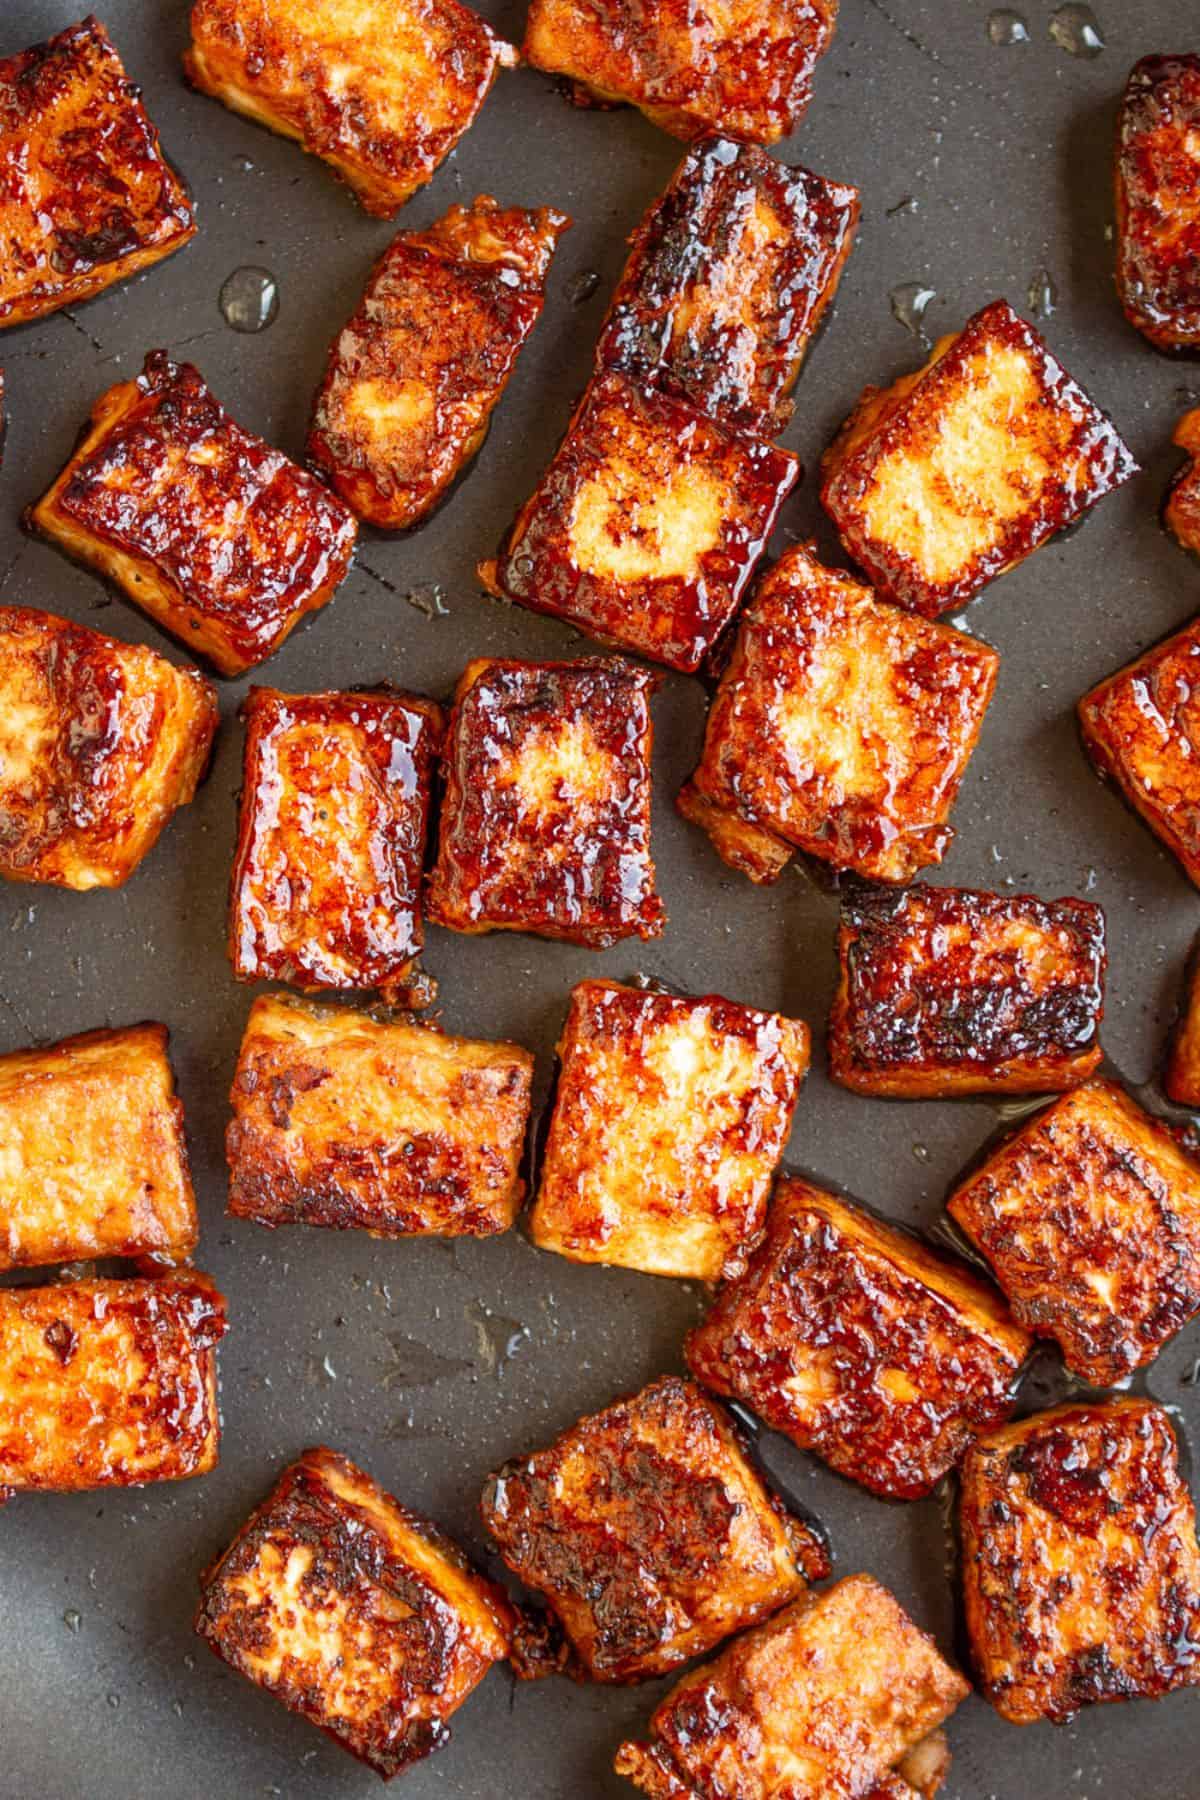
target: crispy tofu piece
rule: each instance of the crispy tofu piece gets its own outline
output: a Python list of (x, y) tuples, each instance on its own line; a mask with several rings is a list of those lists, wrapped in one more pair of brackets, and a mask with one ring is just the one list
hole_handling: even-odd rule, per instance
[(649, 700), (659, 678), (619, 659), (594, 658), (554, 664), (478, 659), (469, 664), (459, 682), (443, 752), (444, 788), (437, 859), (426, 892), (426, 918), (456, 931), (520, 930), (602, 949), (628, 936), (658, 937), (665, 915), (656, 887), (650, 840), (652, 722)]
[(515, 64), (516, 52), (458, 0), (300, 0), (195, 0), (191, 15), (191, 44), (183, 59), (186, 76), (195, 87), (323, 159), (349, 185), (367, 212), (388, 219), (433, 175), (477, 116), (500, 66)]
[(163, 156), (157, 133), (100, 20), (91, 15), (45, 42), (0, 61), (0, 167), (5, 172), (0, 194), (0, 328), (36, 319), (65, 306), (78, 304), (173, 253), (193, 237), (196, 227), (186, 190)]
[(226, 1330), (225, 1302), (207, 1276), (187, 1271), (150, 1279), (87, 1280), (40, 1287), (0, 1287), (0, 1489), (67, 1491), (180, 1479), (208, 1472), (217, 1464), (219, 1439), (215, 1347)]
[(469, 208), (457, 206), (425, 231), (400, 233), (374, 268), (359, 308), (333, 345), (308, 438), (308, 456), (357, 515), (383, 529), (406, 529), (431, 511), (481, 445), (523, 343), (542, 312), (547, 272), (557, 239), (571, 221), (556, 209), (502, 209), (488, 196), (479, 196)]
[(385, 1778), (391, 1778), (448, 1742), (450, 1718), (507, 1650), (512, 1615), (499, 1588), (473, 1571), (462, 1552), (430, 1522), (410, 1512), (342, 1454), (315, 1447), (290, 1466), (224, 1552), (203, 1575), (196, 1631), (223, 1661), (311, 1722)]
[(50, 613), (0, 605), (0, 875), (8, 879), (53, 884), (81, 890), (122, 885), (148, 853), (176, 810), (190, 801), (207, 766), (218, 721), (217, 696), (212, 684), (194, 668), (177, 668), (151, 649), (121, 642)]
[(1085, 1704), (1154, 1696), (1200, 1682), (1200, 1572), (1193, 1503), (1179, 1472), (1176, 1438), (1165, 1410), (1141, 1400), (1125, 1398), (1100, 1405), (1065, 1405), (1017, 1422), (974, 1445), (962, 1468), (960, 1525), (966, 1621), (982, 1691), (1006, 1719), (1021, 1725), (1042, 1719), (1065, 1723)]
[(764, 442), (742, 441), (673, 397), (617, 370), (595, 376), (573, 416), (566, 436), (535, 492), (519, 513), (495, 561), (480, 565), (479, 577), (489, 592), (572, 623), (583, 632), (682, 671), (695, 671), (732, 616), (772, 530), (778, 509), (801, 471), (795, 456)]
[(708, 831), (720, 856), (758, 882), (776, 880), (795, 848), (875, 880), (902, 881), (942, 857), (954, 834), (947, 821), (995, 688), (998, 653), (964, 634), (878, 602), (867, 587), (822, 566), (808, 549), (796, 547), (785, 554), (759, 585), (740, 622), (734, 649), (711, 706), (701, 763), (677, 799), (682, 814)]
[(1127, 319), (1160, 350), (1200, 350), (1200, 54), (1148, 55), (1133, 66), (1123, 95), (1117, 130), (1115, 169), (1118, 293)]
[(958, 334), (940, 339), (926, 365), (883, 390), (869, 387), (823, 458), (821, 499), (848, 548), (883, 596), (929, 618), (963, 604), (1136, 472), (1138, 466), (1111, 423), (1058, 363), (1039, 334), (1001, 300), (979, 311)]
[(650, 381), (731, 430), (773, 436), (785, 426), (794, 408), (788, 397), (805, 354), (838, 284), (860, 214), (858, 190), (779, 162), (756, 147), (718, 136), (702, 140), (685, 158), (663, 196), (650, 209), (631, 238), (631, 254), (609, 308), (596, 351), (596, 371), (618, 367)]
[(724, 1286), (707, 1318), (688, 1337), (684, 1351), (690, 1369), (709, 1389), (749, 1404), (769, 1425), (874, 1492), (900, 1500), (924, 1496), (958, 1462), (971, 1439), (1008, 1417), (1031, 1340), (1012, 1320), (997, 1293), (963, 1264), (933, 1251), (919, 1240), (797, 1178), (779, 1181), (763, 1241), (743, 1275)]
[(1195, 1109), (1200, 1107), (1200, 936), (1193, 943), (1186, 973), (1185, 991), (1168, 1056), (1164, 1084), (1166, 1095), (1176, 1104)]
[(838, 940), (840, 976), (831, 1012), (828, 1037), (829, 1071), (835, 1081), (860, 1093), (911, 1099), (980, 1092), (1041, 1093), (1061, 1091), (1087, 1079), (1102, 1059), (1099, 1037), (1107, 962), (1103, 910), (1076, 898), (1053, 899), (916, 885), (903, 891), (863, 890), (843, 899)]
[(529, 1226), (534, 1243), (580, 1262), (599, 1262), (709, 1282), (744, 1266), (746, 1253), (761, 1234), (772, 1174), (788, 1138), (800, 1086), (809, 1064), (809, 1032), (803, 1023), (713, 997), (694, 998), (589, 980), (576, 985), (558, 1049), (561, 1065), (551, 1124), (541, 1160), (541, 1182)]
[(231, 420), (193, 365), (172, 363), (164, 351), (148, 354), (141, 377), (115, 385), (96, 401), (84, 440), (46, 494), (30, 511), (29, 522), (75, 558), (109, 578), (162, 627), (229, 677), (239, 674), (273, 654), (304, 614), (327, 604), (349, 568), (357, 529), (352, 513), (319, 480)]
[(1181, 417), (1173, 435), (1173, 442), (1187, 453), (1189, 460), (1174, 481), (1168, 493), (1164, 509), (1164, 521), (1183, 547), (1200, 555), (1200, 407), (1191, 410)]
[(230, 889), (229, 953), (237, 980), (285, 980), (303, 989), (374, 989), (396, 1004), (425, 1004), (432, 998), (415, 966), (422, 947), (421, 882), (435, 759), (442, 732), (442, 711), (433, 702), (386, 689), (295, 695), (253, 686), (242, 708), (246, 726), (239, 831)]
[(765, 1624), (735, 1640), (715, 1661), (684, 1676), (652, 1714), (648, 1743), (623, 1742), (616, 1756), (615, 1769), (654, 1800), (714, 1800), (727, 1795), (740, 1800), (850, 1800), (898, 1791), (887, 1783), (895, 1767), (969, 1694), (969, 1686), (886, 1590), (866, 1574), (847, 1577), (822, 1594), (803, 1596)]

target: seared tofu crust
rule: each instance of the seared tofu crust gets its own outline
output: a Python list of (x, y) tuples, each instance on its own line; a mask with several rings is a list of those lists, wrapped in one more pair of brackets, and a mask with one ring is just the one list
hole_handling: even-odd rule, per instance
[(179, 807), (189, 803), (206, 768), (218, 722), (217, 694), (211, 683), (194, 668), (178, 668), (147, 647), (125, 644), (50, 613), (19, 607), (0, 607), (0, 875), (12, 880), (49, 883), (76, 889), (119, 886), (131, 875)]
[(998, 1294), (963, 1264), (934, 1252), (917, 1239), (797, 1178), (785, 1177), (778, 1184), (768, 1219), (767, 1235), (744, 1275), (725, 1286), (705, 1321), (686, 1338), (685, 1355), (692, 1373), (711, 1390), (748, 1403), (769, 1425), (872, 1491), (898, 1500), (925, 1496), (957, 1461), (975, 1436), (1009, 1417), (1030, 1338), (1014, 1324)]
[(1185, 989), (1166, 1064), (1164, 1087), (1167, 1096), (1176, 1103), (1193, 1109), (1200, 1108), (1200, 936), (1193, 943), (1185, 978)]
[(1182, 416), (1173, 435), (1173, 442), (1186, 452), (1189, 460), (1174, 481), (1168, 493), (1164, 509), (1164, 521), (1184, 548), (1200, 554), (1200, 408), (1195, 408)]
[(102, 24), (92, 15), (44, 42), (0, 63), (0, 328), (25, 322), (85, 300), (171, 254), (193, 237), (196, 227), (186, 190), (161, 153), (159, 137)]
[(511, 1613), (499, 1589), (473, 1571), (462, 1552), (432, 1524), (412, 1513), (342, 1455), (316, 1447), (292, 1464), (215, 1564), (203, 1574), (196, 1631), (225, 1662), (389, 1779), (449, 1741), (449, 1719), (495, 1663), (507, 1654)]
[(459, 682), (441, 761), (444, 783), (437, 859), (427, 887), (426, 918), (456, 931), (520, 930), (602, 949), (628, 936), (658, 937), (665, 915), (656, 887), (650, 840), (652, 722), (649, 699), (659, 680), (650, 672), (618, 659), (594, 658), (559, 664), (480, 659), (469, 664)]
[(1073, 898), (1051, 900), (918, 884), (901, 892), (862, 890), (843, 899), (838, 937), (839, 979), (829, 1022), (828, 1049), (831, 1078), (856, 1092), (894, 1098), (927, 1098), (975, 1092), (1058, 1092), (1087, 1079), (1102, 1058), (1099, 1036), (1107, 961), (1104, 914), (1096, 904)]
[(1021, 1725), (1043, 1719), (1065, 1723), (1085, 1704), (1162, 1695), (1200, 1681), (1200, 1567), (1193, 1502), (1179, 1471), (1176, 1439), (1165, 1410), (1141, 1400), (1125, 1399), (1092, 1406), (1063, 1406), (1013, 1424), (974, 1445), (962, 1468), (960, 1523), (965, 1609), (974, 1662), (983, 1693), (1006, 1719)]
[(1117, 288), (1126, 318), (1156, 346), (1167, 351), (1200, 349), (1200, 54), (1147, 55), (1133, 67), (1124, 92), (1118, 123), (1116, 149)]
[(803, 1023), (710, 996), (693, 998), (626, 987), (610, 981), (586, 981), (576, 986), (558, 1049), (561, 1067), (530, 1231), (535, 1244), (581, 1262), (600, 1262), (710, 1282), (745, 1266), (745, 1254), (761, 1235), (772, 1174), (788, 1138), (796, 1101), (809, 1061), (809, 1032)]
[(994, 691), (999, 662), (997, 653), (966, 635), (877, 602), (868, 588), (820, 564), (808, 549), (799, 547), (787, 552), (761, 582), (740, 621), (734, 648), (710, 710), (701, 763), (678, 797), (680, 812), (708, 831), (721, 857), (759, 883), (776, 880), (795, 848), (871, 879), (902, 882), (943, 856), (954, 835), (947, 821)]
[(963, 604), (1136, 472), (1138, 466), (1112, 424), (1062, 368), (1038, 333), (1001, 300), (977, 313), (959, 334), (941, 339), (924, 367), (883, 390), (869, 387), (823, 458), (821, 499), (847, 547), (882, 595), (930, 618)]

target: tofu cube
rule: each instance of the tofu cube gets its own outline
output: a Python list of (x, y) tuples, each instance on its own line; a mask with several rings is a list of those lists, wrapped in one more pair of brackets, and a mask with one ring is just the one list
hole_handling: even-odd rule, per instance
[(616, 371), (594, 377), (542, 482), (517, 517), (495, 561), (480, 565), (479, 577), (489, 592), (558, 618), (599, 639), (685, 672), (695, 671), (733, 615), (772, 530), (779, 507), (800, 473), (797, 458), (766, 443), (740, 440), (685, 404), (632, 377)]
[(17, 325), (87, 299), (173, 253), (192, 238), (196, 228), (187, 191), (163, 156), (157, 132), (103, 25), (91, 15), (45, 42), (0, 61), (0, 166), (5, 171), (0, 197), (0, 328)]
[(506, 1657), (511, 1613), (499, 1589), (473, 1571), (462, 1552), (432, 1524), (409, 1511), (346, 1458), (327, 1448), (314, 1448), (289, 1467), (224, 1552), (202, 1576), (196, 1631), (224, 1662), (314, 1724), (385, 1778), (392, 1778), (449, 1741), (449, 1719), (496, 1662)]
[(1107, 962), (1104, 912), (1096, 905), (1076, 898), (1052, 899), (917, 885), (902, 891), (865, 890), (843, 899), (838, 940), (840, 974), (830, 1018), (828, 1044), (830, 1074), (837, 1083), (860, 1093), (913, 1100), (969, 1093), (1041, 1093), (1061, 1091), (1087, 1079), (1102, 1059), (1099, 1037)]
[(1173, 435), (1173, 442), (1187, 453), (1188, 462), (1175, 479), (1168, 493), (1164, 509), (1164, 521), (1184, 548), (1200, 555), (1200, 406), (1182, 415)]
[(700, 999), (588, 979), (575, 987), (558, 1051), (561, 1066), (530, 1230), (534, 1243), (579, 1262), (600, 1262), (708, 1282), (744, 1266), (746, 1253), (761, 1234), (774, 1167), (786, 1144), (799, 1089), (809, 1064), (809, 1034), (805, 1024), (710, 996)]
[(443, 752), (443, 787), (438, 854), (426, 895), (427, 919), (462, 933), (515, 929), (600, 949), (632, 935), (647, 939), (661, 934), (665, 912), (657, 892), (650, 840), (652, 721), (649, 700), (658, 678), (619, 659), (592, 658), (566, 663), (533, 663), (479, 659), (469, 664), (459, 682)]
[(367, 1231), (378, 1238), (430, 1234), (484, 1236), (507, 1230), (516, 1218), (524, 1190), (519, 1166), (529, 1114), (533, 1056), (513, 1044), (476, 1042), (399, 1021), (384, 1022), (344, 1007), (320, 1006), (278, 994), (255, 999), (243, 1038), (231, 1096), (234, 1114), (225, 1140), (231, 1176), (228, 1212), (270, 1227), (292, 1223)]
[(1164, 1088), (1168, 1098), (1177, 1104), (1194, 1109), (1200, 1108), (1200, 936), (1194, 941), (1186, 974), (1185, 991), (1179, 1015), (1173, 1035), (1165, 1073)]
[(236, 676), (273, 654), (304, 614), (327, 604), (349, 567), (357, 529), (352, 515), (316, 478), (231, 420), (193, 365), (172, 363), (162, 350), (148, 354), (141, 377), (115, 385), (96, 401), (84, 441), (29, 516), (29, 522), (73, 557), (105, 575), (161, 626), (227, 676)]
[(767, 1234), (743, 1275), (724, 1286), (708, 1316), (686, 1339), (685, 1356), (695, 1377), (714, 1392), (745, 1402), (771, 1426), (875, 1493), (902, 1500), (922, 1497), (955, 1465), (974, 1436), (1008, 1418), (1031, 1339), (1012, 1320), (998, 1295), (964, 1264), (934, 1252), (920, 1240), (796, 1177), (779, 1182), (768, 1218)]
[(480, 196), (468, 207), (456, 206), (424, 231), (401, 232), (376, 264), (358, 309), (334, 343), (316, 400), (307, 454), (358, 517), (386, 530), (407, 529), (431, 511), (480, 447), (523, 344), (542, 311), (548, 265), (570, 218), (554, 209), (503, 209), (489, 196)]
[(1144, 56), (1132, 69), (1123, 95), (1118, 122), (1116, 152), (1117, 288), (1127, 319), (1157, 347), (1165, 351), (1200, 350), (1200, 53)]
[(212, 684), (193, 668), (178, 668), (147, 647), (123, 643), (48, 612), (0, 605), (0, 877), (80, 889), (121, 886), (148, 853), (177, 809), (190, 801), (207, 766), (218, 721), (217, 696)]
[(959, 334), (941, 339), (924, 367), (883, 390), (869, 387), (823, 459), (821, 499), (849, 550), (881, 594), (929, 618), (962, 605), (1136, 472), (1137, 464), (1109, 420), (1067, 374), (1038, 333), (1001, 300), (977, 313)]
[(1176, 1440), (1166, 1411), (1137, 1398), (1096, 1405), (1065, 1405), (1012, 1424), (974, 1445), (962, 1466), (960, 1522), (965, 1609), (973, 1657), (982, 1691), (1004, 1717), (1017, 1725), (1047, 1719), (1063, 1724), (1087, 1704), (1163, 1694), (1200, 1683), (1200, 1563), (1192, 1499), (1180, 1475)]
[(1000, 660), (994, 651), (966, 635), (878, 602), (868, 588), (819, 564), (807, 548), (790, 549), (761, 582), (740, 621), (734, 649), (711, 706), (701, 762), (677, 800), (681, 813), (708, 831), (721, 857), (759, 883), (776, 880), (795, 849), (877, 881), (903, 881), (943, 856), (954, 835), (947, 820), (993, 694)]

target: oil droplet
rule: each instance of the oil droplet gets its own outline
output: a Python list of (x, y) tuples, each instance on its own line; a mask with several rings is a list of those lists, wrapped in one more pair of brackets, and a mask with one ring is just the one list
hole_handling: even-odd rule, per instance
[(1049, 318), (1056, 311), (1058, 298), (1057, 288), (1049, 271), (1043, 267), (1035, 270), (1030, 279), (1028, 290), (1028, 303), (1035, 318)]
[(890, 295), (891, 310), (895, 319), (923, 344), (928, 345), (929, 339), (924, 329), (923, 322), (925, 312), (936, 296), (936, 290), (915, 282), (903, 284), (893, 289)]
[(918, 1142), (914, 1142), (912, 1146), (912, 1154), (919, 1162), (928, 1162), (930, 1153), (928, 1146), (923, 1143)]
[(424, 583), (407, 590), (403, 596), (406, 602), (429, 618), (448, 616), (449, 610), (445, 603), (444, 589), (439, 583)]
[(569, 303), (574, 306), (582, 305), (592, 298), (600, 286), (601, 277), (597, 271), (589, 269), (578, 272), (567, 281), (565, 292)]
[(1180, 1377), (1181, 1385), (1192, 1387), (1200, 1386), (1200, 1357), (1192, 1363), (1189, 1370), (1184, 1372)]
[(915, 196), (909, 194), (901, 197), (899, 201), (887, 209), (886, 216), (893, 217), (903, 213), (916, 213), (919, 209), (919, 202)]
[(62, 1616), (63, 1623), (71, 1633), (78, 1634), (81, 1628), (82, 1616), (77, 1609), (67, 1609)]
[(1027, 21), (1018, 11), (999, 7), (991, 12), (987, 21), (987, 33), (989, 40), (994, 46), (1005, 47), (1030, 42), (1030, 34)]
[(481, 1300), (465, 1309), (467, 1318), (474, 1324), (477, 1336), (479, 1359), (489, 1371), (499, 1375), (508, 1362), (530, 1341), (531, 1334), (528, 1327), (516, 1320), (496, 1313)]
[(1074, 56), (1087, 59), (1095, 58), (1104, 50), (1105, 43), (1098, 20), (1090, 5), (1071, 3), (1062, 5), (1052, 14), (1049, 24), (1049, 35), (1057, 46)]
[(469, 1369), (472, 1364), (460, 1358), (444, 1355), (419, 1341), (400, 1333), (387, 1335), (390, 1354), (383, 1362), (382, 1386), (389, 1388), (429, 1386)]
[(263, 267), (245, 266), (234, 271), (222, 285), (219, 296), (220, 310), (227, 326), (240, 333), (256, 333), (269, 327), (277, 316), (279, 304), (278, 285), (275, 276)]
[(115, 1710), (120, 1707), (120, 1695), (110, 1692), (107, 1696), (107, 1703), (109, 1707)]

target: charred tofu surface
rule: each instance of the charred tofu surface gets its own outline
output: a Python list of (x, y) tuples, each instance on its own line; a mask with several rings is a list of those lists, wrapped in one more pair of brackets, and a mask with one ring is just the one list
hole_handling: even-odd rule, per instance
[(535, 1244), (576, 1261), (606, 1263), (698, 1280), (713, 1280), (744, 1265), (745, 1251), (760, 1237), (772, 1174), (788, 1138), (796, 1099), (809, 1062), (809, 1030), (799, 1022), (712, 996), (696, 999), (627, 987), (608, 981), (585, 981), (575, 988), (559, 1048), (561, 1070), (530, 1230)]
[(190, 801), (206, 768), (219, 717), (215, 689), (195, 668), (177, 668), (149, 648), (126, 644), (49, 613), (18, 607), (0, 607), (0, 876), (81, 889), (119, 886), (133, 873), (178, 808)]
[(1192, 1499), (1180, 1474), (1176, 1441), (1167, 1412), (1140, 1399), (1124, 1399), (1100, 1405), (1067, 1405), (1018, 1422), (979, 1442), (968, 1454), (962, 1469), (960, 1525), (966, 1621), (982, 1692), (1005, 1718), (1020, 1725), (1046, 1719), (1063, 1724), (1086, 1704), (1162, 1695), (1200, 1681), (1200, 1566)]
[(357, 529), (352, 515), (317, 479), (231, 419), (192, 364), (175, 364), (160, 350), (147, 356), (142, 376), (111, 388), (96, 401), (84, 441), (43, 498), (31, 509), (30, 523), (72, 556), (108, 577), (161, 626), (227, 676), (236, 676), (273, 653), (303, 615), (329, 601), (349, 567)]
[(1117, 284), (1123, 310), (1131, 323), (1162, 351), (1200, 350), (1200, 54), (1148, 55), (1135, 65), (1126, 84), (1118, 123), (1116, 153)]
[(1174, 432), (1173, 442), (1186, 452), (1189, 460), (1174, 482), (1168, 494), (1164, 509), (1164, 521), (1183, 547), (1200, 555), (1200, 408), (1194, 408), (1181, 418)]
[(693, 1374), (711, 1390), (745, 1402), (770, 1425), (874, 1492), (899, 1500), (925, 1496), (960, 1458), (973, 1437), (1008, 1418), (1030, 1338), (1014, 1324), (998, 1294), (968, 1269), (864, 1211), (793, 1177), (777, 1186), (765, 1239), (742, 1276), (725, 1286), (705, 1321), (687, 1337), (686, 1357)]
[(1138, 466), (1111, 423), (1063, 369), (1035, 329), (999, 300), (976, 314), (959, 334), (940, 340), (926, 366), (884, 390), (869, 387), (823, 459), (822, 501), (850, 551), (883, 596), (930, 618), (968, 601), (989, 581), (1012, 567), (1134, 473)]
[(650, 840), (652, 722), (649, 699), (657, 684), (655, 675), (617, 659), (592, 658), (568, 663), (531, 663), (480, 659), (467, 666), (458, 687), (443, 754), (444, 784), (438, 854), (427, 891), (426, 917), (460, 933), (510, 928), (602, 949), (628, 936), (656, 937), (665, 917), (656, 887)]
[(433, 1525), (408, 1510), (341, 1454), (317, 1447), (289, 1467), (222, 1556), (203, 1574), (196, 1631), (225, 1662), (389, 1779), (449, 1740), (449, 1719), (508, 1648), (510, 1612), (500, 1590), (474, 1572), (460, 1550)]
[(901, 892), (863, 890), (843, 901), (838, 940), (840, 975), (830, 1019), (828, 1043), (831, 1076), (842, 1085), (864, 1094), (911, 1099), (980, 1092), (1051, 1093), (1085, 1081), (1101, 1060), (1099, 1037), (1107, 959), (1104, 914), (1098, 906), (1076, 898), (1052, 899), (916, 885)]

